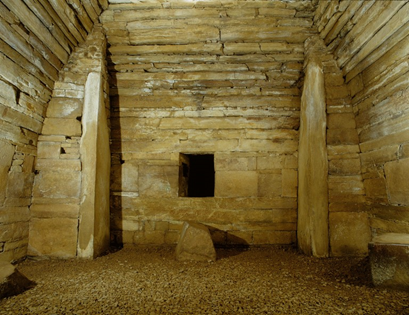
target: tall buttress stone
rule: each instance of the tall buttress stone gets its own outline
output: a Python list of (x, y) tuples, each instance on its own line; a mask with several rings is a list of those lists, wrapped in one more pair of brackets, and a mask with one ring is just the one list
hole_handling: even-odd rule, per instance
[(306, 51), (306, 58), (304, 66), (305, 78), (301, 102), (301, 111), (299, 153), (298, 225), (297, 230), (299, 248), (306, 254), (318, 257), (327, 257), (329, 248), (328, 231), (328, 165), (326, 139), (326, 110), (324, 76), (323, 69), (318, 53), (322, 46), (321, 41), (318, 37), (312, 37), (306, 41), (305, 45)]

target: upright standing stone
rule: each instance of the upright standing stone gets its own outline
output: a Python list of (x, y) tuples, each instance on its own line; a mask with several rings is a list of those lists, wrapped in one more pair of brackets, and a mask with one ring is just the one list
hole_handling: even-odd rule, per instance
[(109, 201), (110, 165), (109, 135), (102, 87), (102, 73), (91, 72), (88, 76), (85, 88), (85, 96), (82, 122), (83, 128), (83, 132), (80, 151), (83, 170), (82, 173), (82, 179), (79, 230), (78, 245), (78, 256), (86, 258), (94, 258), (109, 248), (110, 234)]
[(185, 222), (183, 226), (182, 232), (176, 249), (176, 258), (179, 260), (186, 260), (209, 261), (216, 261), (216, 254), (214, 246), (211, 238), (210, 233), (207, 227), (201, 224), (189, 222)]
[(305, 79), (301, 103), (301, 111), (299, 153), (298, 228), (297, 232), (299, 248), (306, 254), (318, 257), (327, 257), (329, 248), (328, 229), (328, 164), (326, 144), (326, 109), (324, 79), (323, 69), (319, 57), (314, 54), (315, 47), (320, 44), (318, 38), (312, 38), (306, 41), (306, 47), (308, 51), (305, 69)]

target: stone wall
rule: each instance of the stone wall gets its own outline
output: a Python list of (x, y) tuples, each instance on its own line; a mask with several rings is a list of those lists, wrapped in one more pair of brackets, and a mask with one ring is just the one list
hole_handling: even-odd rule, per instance
[[(87, 92), (85, 88), (89, 73), (98, 73), (105, 78), (104, 92), (106, 110), (109, 114), (109, 103), (105, 61), (106, 42), (104, 33), (101, 26), (96, 25), (93, 31), (81, 45), (72, 53), (68, 62), (60, 72), (59, 80), (55, 82), (52, 98), (49, 103), (42, 131), (39, 137), (32, 202), (31, 209), (30, 231), (28, 255), (43, 255), (63, 257), (72, 257), (77, 255), (78, 231), (81, 230), (79, 224), (85, 211), (80, 211), (83, 202), (89, 197), (91, 190), (84, 195), (83, 190), (85, 185), (83, 176), (84, 170), (90, 171), (95, 168), (97, 161), (95, 155), (93, 162), (85, 162), (82, 146), (84, 131), (87, 125), (87, 119), (83, 119), (84, 105), (84, 98)], [(89, 95), (87, 99), (99, 96)]]
[[(311, 27), (314, 7), (311, 2), (245, 1), (155, 2), (111, 5), (101, 18), (107, 33), (111, 87), (112, 157), (111, 189), (112, 197), (112, 231), (115, 242), (143, 244), (176, 244), (184, 220), (198, 221), (210, 226), (214, 242), (218, 244), (290, 244), (296, 242), (297, 196), (297, 161), (300, 95), (298, 83), (302, 75), (303, 41), (316, 32)], [(215, 170), (215, 188), (214, 197), (205, 198), (179, 197), (179, 153), (194, 154), (214, 154)]]
[[(0, 260), (11, 261), (25, 256), (27, 252), (28, 230), (30, 215), (29, 210), (34, 174), (34, 161), (37, 154), (37, 145), (38, 135), (41, 131), (46, 109), (54, 87), (54, 81), (58, 79), (58, 72), (67, 61), (74, 47), (83, 42), (104, 7), (107, 8), (107, 1), (98, 0), (80, 1), (64, 1), (0, 0), (0, 7), (0, 199)], [(67, 141), (66, 146), (72, 145)]]
[[(408, 148), (409, 109), (408, 90), (409, 5), (407, 1), (320, 1), (314, 20), (321, 35), (334, 57), (345, 78), (348, 89), (343, 88), (342, 93), (347, 94), (351, 97), (350, 101), (343, 103), (352, 106), (359, 138), (359, 148), (355, 143), (355, 135), (350, 134), (352, 143), (346, 147), (345, 154), (352, 154), (353, 161), (348, 162), (353, 172), (357, 171), (356, 154), (359, 153), (364, 184), (363, 188), (358, 182), (354, 190), (345, 197), (357, 205), (343, 210), (343, 206), (336, 206), (334, 215), (344, 217), (347, 226), (355, 225), (356, 229), (365, 231), (365, 210), (369, 215), (373, 235), (388, 232), (409, 232), (408, 218), (409, 190), (406, 177), (409, 171)], [(351, 209), (360, 211), (348, 220), (347, 212)], [(362, 203), (363, 191), (368, 206)]]

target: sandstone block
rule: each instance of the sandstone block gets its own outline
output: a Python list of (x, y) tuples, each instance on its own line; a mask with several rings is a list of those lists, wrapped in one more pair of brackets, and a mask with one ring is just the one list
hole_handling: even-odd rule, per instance
[(364, 184), (366, 195), (371, 198), (387, 198), (387, 192), (386, 183), (384, 178), (370, 178), (364, 180)]
[(15, 266), (7, 262), (0, 262), (0, 300), (6, 297), (10, 297), (21, 293), (34, 286), (34, 282), (31, 281), (18, 271)]
[(185, 222), (182, 230), (181, 235), (176, 248), (176, 258), (181, 261), (186, 260), (209, 261), (216, 261), (216, 253), (210, 234), (209, 229), (205, 226), (201, 224), (190, 222)]
[(139, 177), (139, 171), (138, 173), (139, 165), (129, 162), (125, 162), (124, 164), (116, 165), (111, 165), (111, 191), (134, 192), (139, 192), (139, 183), (138, 185)]
[(261, 197), (273, 197), (280, 196), (282, 193), (282, 176), (280, 171), (280, 173), (268, 172), (258, 173), (258, 196)]
[(359, 143), (358, 135), (355, 129), (328, 129), (327, 132), (327, 141), (329, 145), (338, 145), (355, 144)]
[(77, 247), (78, 219), (60, 218), (37, 219), (33, 218), (30, 223), (30, 236), (28, 250), (28, 255), (39, 256), (52, 256), (62, 258), (76, 257)]
[(297, 191), (298, 183), (298, 174), (297, 170), (291, 169), (283, 169), (282, 172), (282, 191), (281, 195), (284, 197), (297, 197), (298, 189)]
[(409, 238), (409, 234), (391, 233), (387, 233), (376, 237), (369, 244), (369, 253), (371, 269), (372, 279), (375, 286), (386, 287), (396, 289), (409, 290), (409, 280), (408, 276), (409, 272), (409, 258), (408, 254)]
[(365, 256), (368, 252), (368, 244), (371, 239), (371, 231), (369, 226), (368, 215), (365, 213), (339, 212), (332, 212), (329, 216), (330, 242), (331, 246), (331, 256)]
[(10, 172), (8, 177), (7, 190), (7, 197), (12, 197), (19, 198), (30, 197), (34, 177), (33, 173), (14, 172)]
[(47, 110), (47, 117), (54, 118), (74, 118), (82, 116), (82, 100), (73, 98), (63, 98), (55, 97), (50, 100)]
[(79, 204), (33, 204), (30, 208), (30, 212), (32, 217), (37, 218), (70, 218), (74, 219), (78, 218), (79, 208)]
[(222, 197), (250, 197), (257, 196), (258, 184), (258, 175), (256, 171), (220, 171), (215, 173), (215, 196)]
[(284, 159), (282, 155), (270, 155), (268, 156), (263, 156), (257, 157), (257, 168), (258, 170), (262, 170), (281, 169), (283, 166), (283, 159)]
[(159, 197), (163, 198), (168, 197), (177, 197), (179, 188), (179, 166), (162, 166), (148, 165), (144, 165), (139, 167), (139, 192), (141, 197)]
[(41, 171), (35, 178), (33, 190), (33, 195), (37, 197), (60, 198), (75, 198), (79, 197), (81, 182), (81, 172), (77, 171)]
[(385, 170), (386, 180), (390, 204), (409, 205), (409, 183), (407, 179), (407, 174), (409, 174), (409, 159), (404, 159), (385, 163)]
[(45, 118), (43, 127), (42, 134), (47, 135), (55, 135), (76, 136), (81, 136), (81, 122), (75, 119), (52, 118)]
[(11, 166), (13, 157), (15, 152), (15, 147), (11, 144), (7, 142), (1, 141), (0, 142), (0, 204), (3, 204), (4, 199), (6, 195), (6, 190), (8, 178), (8, 173)]
[(142, 30), (138, 30), (132, 31), (129, 36), (130, 43), (133, 45), (160, 44), (189, 44), (201, 42), (207, 42), (211, 41), (216, 42), (219, 38), (219, 31), (217, 28), (209, 26), (199, 26), (189, 30), (189, 32), (186, 32), (186, 29), (173, 29), (170, 31), (166, 29), (164, 30), (160, 29)]
[(228, 157), (224, 156), (217, 155), (215, 159), (215, 170), (220, 171), (220, 170), (241, 171), (255, 170), (256, 166), (256, 157), (236, 157), (233, 155)]
[(59, 157), (61, 153), (61, 143), (55, 142), (47, 142), (39, 141), (38, 146), (38, 150), (37, 154), (38, 158), (43, 159), (59, 159)]
[(358, 158), (356, 159), (334, 159), (329, 161), (329, 174), (332, 175), (357, 175), (361, 173), (361, 168), (360, 159)]
[(355, 117), (353, 113), (333, 113), (335, 114), (330, 114), (327, 116), (327, 120), (328, 128), (331, 129), (354, 129), (356, 128)]

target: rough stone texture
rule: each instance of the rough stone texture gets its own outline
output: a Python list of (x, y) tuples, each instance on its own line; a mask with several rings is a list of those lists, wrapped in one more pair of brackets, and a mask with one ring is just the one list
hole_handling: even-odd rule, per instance
[(409, 261), (408, 256), (409, 234), (387, 233), (375, 237), (369, 244), (369, 253), (371, 268), (372, 279), (375, 286), (385, 287), (409, 291)]
[(32, 217), (30, 222), (29, 255), (63, 257), (79, 256), (89, 258), (97, 256), (107, 249), (109, 242), (109, 168), (110, 161), (109, 146), (109, 125), (107, 121), (109, 106), (107, 95), (105, 56), (105, 38), (101, 27), (96, 26), (86, 41), (70, 56), (70, 61), (60, 74), (60, 78), (55, 84), (52, 98), (49, 105), (42, 133), (39, 138), (36, 167), (37, 172), (33, 188)]
[[(218, 244), (230, 245), (235, 243), (280, 244), (294, 242), (297, 198), (297, 162), (300, 92), (297, 82), (302, 76), (303, 40), (315, 31), (311, 28), (313, 7), (310, 2), (302, 9), (292, 2), (185, 2), (145, 3), (112, 4), (100, 18), (107, 33), (110, 81), (112, 141), (111, 204), (113, 238), (115, 242), (134, 243), (176, 243), (181, 229), (173, 229), (173, 223), (179, 224), (190, 219), (219, 229), (211, 235)], [(179, 154), (214, 154), (215, 182), (214, 198), (187, 198), (179, 193), (179, 159)], [(162, 231), (150, 230), (148, 222), (168, 221), (170, 225)], [(191, 34), (176, 37), (188, 28)], [(299, 10), (310, 12), (304, 16), (297, 16)], [(256, 204), (262, 204), (262, 214)]]
[(329, 216), (330, 242), (331, 256), (339, 257), (342, 256), (366, 256), (368, 253), (368, 243), (371, 239), (371, 234), (368, 217), (367, 213), (347, 212), (332, 212)]
[(65, 258), (76, 257), (77, 251), (78, 219), (55, 217), (50, 218), (42, 218), (40, 219), (34, 218), (30, 220), (30, 234), (28, 250), (27, 254), (30, 256), (45, 256)]
[(325, 139), (326, 125), (326, 109), (324, 85), (324, 78), (322, 64), (316, 55), (316, 48), (321, 46), (320, 41), (317, 38), (306, 41), (306, 45), (308, 52), (305, 69), (306, 74), (301, 102), (301, 119), (300, 128), (299, 163), (298, 218), (297, 233), (299, 246), (302, 251), (307, 254), (319, 257), (327, 257), (329, 253), (328, 230), (328, 169), (327, 148)]
[(402, 160), (394, 161), (385, 163), (385, 174), (387, 186), (388, 198), (390, 203), (395, 205), (408, 206), (409, 204), (409, 184), (407, 178), (407, 174), (409, 174), (409, 159), (404, 159)]
[(181, 235), (176, 248), (176, 259), (182, 261), (186, 260), (207, 261), (216, 261), (216, 253), (209, 230), (206, 226), (198, 223), (189, 222), (185, 222), (182, 229)]
[(27, 278), (21, 273), (17, 270), (15, 266), (7, 262), (0, 262), (0, 300), (6, 297), (10, 297), (16, 295), (17, 295), (34, 286), (34, 283)]
[[(383, 2), (353, 1), (341, 1), (330, 5), (321, 2), (314, 18), (314, 22), (321, 32), (321, 36), (334, 56), (346, 80), (352, 101), (347, 103), (339, 99), (337, 103), (337, 111), (350, 104), (355, 115), (356, 126), (359, 137), (361, 168), (370, 216), (371, 227), (375, 235), (387, 232), (404, 232), (409, 221), (407, 215), (401, 215), (407, 212), (406, 184), (407, 180), (403, 178), (407, 170), (400, 160), (407, 157), (403, 153), (403, 149), (408, 143), (408, 79), (407, 53), (409, 29), (408, 14), (409, 4), (404, 1)], [(389, 210), (380, 211), (379, 203)], [(337, 117), (338, 125), (342, 122)]]
[[(29, 207), (34, 173), (33, 161), (36, 155), (37, 141), (42, 128), (48, 103), (52, 96), (54, 83), (59, 80), (59, 72), (68, 61), (69, 54), (86, 38), (101, 11), (99, 0), (76, 1), (72, 6), (63, 1), (53, 1), (31, 2), (3, 0), (0, 4), (1, 19), (0, 24), (0, 138), (0, 222), (0, 228), (10, 231), (8, 238), (0, 237), (0, 260), (11, 261), (20, 259), (26, 255), (27, 249), (28, 232), (15, 227), (28, 223), (29, 216), (22, 221), (14, 221), (16, 207)], [(72, 106), (55, 116), (51, 115), (59, 120), (52, 122), (47, 120), (45, 130), (53, 128), (55, 130), (71, 129), (70, 134), (77, 134), (80, 123), (74, 119), (74, 123), (70, 125), (65, 120), (69, 111), (71, 116), (76, 115), (76, 111), (71, 111)], [(3, 163), (9, 152), (2, 144), (4, 143), (13, 148), (12, 162)], [(66, 85), (63, 93), (72, 96), (76, 93), (75, 87)], [(13, 178), (7, 179), (6, 172)]]

